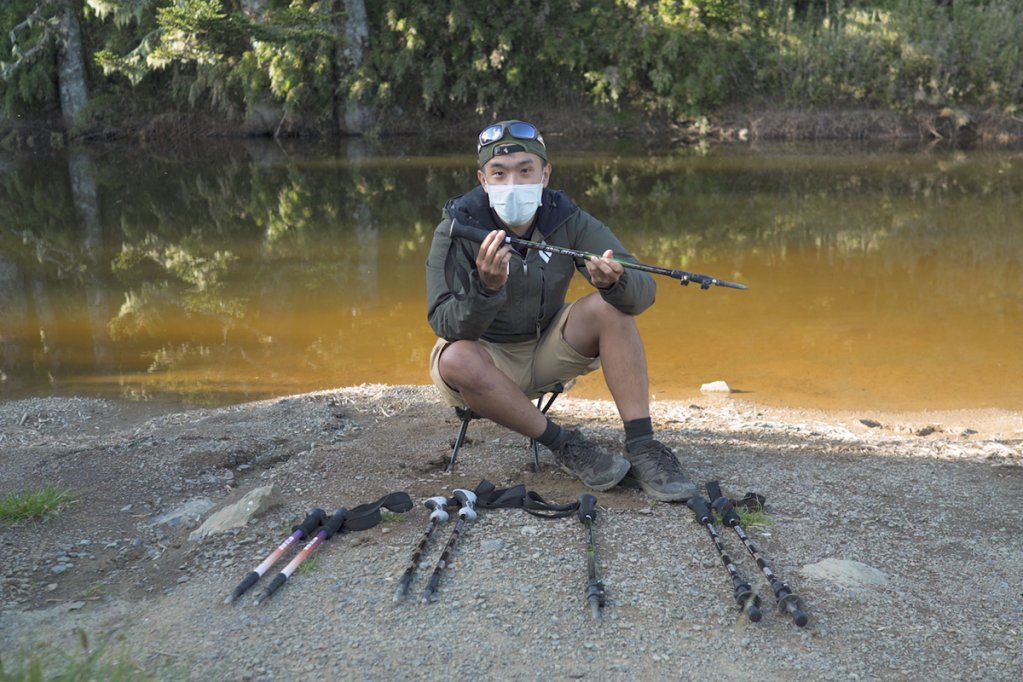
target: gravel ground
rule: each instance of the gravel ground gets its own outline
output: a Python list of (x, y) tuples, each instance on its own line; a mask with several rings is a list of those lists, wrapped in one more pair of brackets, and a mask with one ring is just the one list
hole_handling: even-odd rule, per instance
[[(393, 603), (394, 588), (429, 520), (422, 499), (490, 480), (500, 487), (524, 483), (550, 501), (569, 502), (586, 490), (543, 457), (544, 471), (533, 475), (526, 440), (487, 422), (474, 422), (454, 475), (442, 472), (458, 423), (427, 386), (364, 386), (217, 409), (173, 410), (84, 399), (47, 399), (0, 404), (0, 495), (50, 484), (75, 490), (79, 499), (55, 519), (0, 528), (0, 654), (8, 671), (32, 650), (55, 662), (81, 657), (81, 632), (96, 647), (161, 679), (244, 680), (303, 679), (383, 680), (416, 677), (524, 679), (943, 679), (1000, 680), (1018, 676), (1023, 664), (1023, 540), (1016, 524), (1023, 514), (1023, 414), (988, 410), (933, 414), (828, 413), (763, 407), (724, 397), (655, 403), (653, 417), (660, 438), (673, 446), (695, 481), (718, 480), (733, 498), (753, 490), (766, 496), (771, 523), (746, 528), (773, 571), (800, 595), (811, 621), (802, 629), (777, 610), (768, 582), (731, 530), (719, 529), (725, 548), (762, 598), (764, 619), (750, 624), (736, 608), (729, 579), (712, 542), (684, 505), (656, 503), (627, 488), (598, 493), (597, 558), (609, 599), (598, 622), (586, 607), (585, 529), (575, 517), (543, 521), (516, 510), (484, 511), (466, 526), (433, 604), (421, 604), (422, 589), (454, 524), (438, 529), (405, 600)], [(397, 490), (409, 492), (416, 507), (369, 530), (335, 536), (268, 601), (256, 607), (251, 601), (270, 576), (232, 606), (222, 601), (312, 507), (350, 507)], [(272, 483), (286, 502), (241, 527), (194, 542), (187, 537), (212, 512)], [(620, 426), (612, 403), (561, 398), (551, 413), (610, 445), (620, 442)], [(201, 500), (200, 512), (172, 514)]]

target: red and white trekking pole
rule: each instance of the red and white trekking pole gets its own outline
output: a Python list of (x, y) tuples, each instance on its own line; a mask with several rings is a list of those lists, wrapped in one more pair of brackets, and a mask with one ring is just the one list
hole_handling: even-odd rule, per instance
[(267, 556), (265, 560), (243, 579), (230, 595), (225, 598), (224, 604), (230, 604), (256, 583), (295, 543), (307, 537), (315, 530), (320, 527), (326, 517), (326, 512), (318, 508), (311, 510), (302, 523), (294, 527), (292, 534)]

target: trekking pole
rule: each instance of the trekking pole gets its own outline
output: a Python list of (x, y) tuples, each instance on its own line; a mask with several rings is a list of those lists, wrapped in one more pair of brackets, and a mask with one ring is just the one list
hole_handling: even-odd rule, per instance
[[(699, 284), (701, 289), (708, 289), (713, 285), (742, 290), (748, 289), (746, 285), (686, 271), (644, 264), (616, 258), (610, 259), (626, 268), (664, 275), (679, 280), (681, 285), (686, 286), (691, 282)], [(529, 241), (506, 235), (504, 243), (521, 246), (532, 249), (551, 253), (571, 256), (579, 259), (588, 260), (594, 257), (603, 258), (601, 255), (540, 242)], [(483, 229), (459, 224), (458, 222), (452, 221), (448, 236), (465, 238), (477, 242), (482, 242), (489, 232)]]
[(726, 525), (731, 527), (767, 578), (774, 592), (779, 610), (788, 612), (797, 626), (802, 627), (808, 623), (808, 616), (803, 610), (800, 598), (788, 585), (776, 577), (742, 528), (731, 499), (720, 495), (712, 504), (714, 510)]
[(314, 537), (271, 582), (256, 598), (254, 604), (258, 605), (273, 594), (276, 590), (280, 588), (295, 571), (316, 549), (321, 544), (338, 532), (343, 524), (348, 510), (344, 508), (340, 508), (328, 519), (324, 522), (319, 532)]
[(381, 520), (381, 507), (397, 512), (405, 512), (412, 508), (412, 501), (406, 492), (396, 492), (387, 495), (374, 502), (360, 505), (351, 509), (340, 508), (330, 518), (325, 521), (317, 534), (268, 585), (255, 600), (256, 606), (268, 598), (281, 587), (306, 559), (324, 542), (340, 531), (360, 531), (376, 526)]
[(759, 607), (760, 603), (759, 596), (754, 594), (749, 583), (742, 578), (723, 546), (713, 523), (711, 511), (705, 498), (698, 495), (688, 499), (687, 505), (694, 513), (699, 523), (703, 524), (711, 538), (733, 583), (734, 597), (740, 609), (752, 623), (761, 621), (762, 613)]
[(398, 602), (407, 592), (415, 572), (422, 558), (424, 550), (429, 542), (434, 530), (441, 524), (446, 522), (449, 517), (446, 508), (448, 500), (442, 496), (435, 496), (424, 501), (424, 505), (431, 511), (429, 524), (413, 554), (409, 564), (400, 580), (399, 585), (394, 594), (393, 602)]
[(432, 601), (442, 574), (450, 560), (450, 556), (457, 542), (467, 520), (471, 521), (476, 519), (475, 505), (477, 497), (474, 492), (463, 489), (457, 489), (452, 492), (454, 497), (461, 505), (458, 514), (458, 520), (430, 578), (422, 600), (424, 604)]
[(586, 591), (586, 598), (589, 605), (593, 619), (598, 619), (600, 615), (600, 608), (604, 606), (606, 599), (605, 587), (597, 576), (596, 565), (596, 550), (593, 535), (593, 525), (596, 519), (596, 497), (590, 493), (579, 496), (579, 503), (578, 516), (580, 520), (586, 527), (588, 532), (586, 553), (588, 572), (588, 581)]
[(229, 605), (257, 582), (276, 561), (287, 552), (290, 547), (300, 540), (308, 536), (321, 525), (326, 517), (326, 512), (318, 508), (311, 510), (302, 523), (292, 528), (292, 535), (285, 540), (272, 552), (267, 556), (265, 560), (243, 579), (230, 595), (225, 598), (224, 603)]

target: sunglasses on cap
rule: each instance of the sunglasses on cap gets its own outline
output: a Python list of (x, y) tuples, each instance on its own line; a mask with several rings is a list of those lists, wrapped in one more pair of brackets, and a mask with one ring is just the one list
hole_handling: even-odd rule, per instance
[(542, 136), (534, 125), (529, 123), (517, 121), (515, 122), (494, 124), (484, 129), (479, 135), (477, 153), (484, 147), (504, 139), (509, 135), (513, 138), (524, 140), (535, 140), (545, 148), (545, 144)]

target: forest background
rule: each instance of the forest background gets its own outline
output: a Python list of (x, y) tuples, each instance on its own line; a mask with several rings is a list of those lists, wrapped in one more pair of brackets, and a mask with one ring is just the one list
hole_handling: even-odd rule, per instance
[[(1023, 130), (1023, 47), (1018, 39), (1023, 5), (1015, 0), (456, 0), (442, 4), (409, 0), (4, 0), (0, 9), (0, 138), (7, 147), (37, 144), (41, 133), (50, 144), (125, 137), (168, 138), (214, 134), (312, 135), (450, 132), (513, 112), (564, 132), (599, 127), (622, 132), (658, 126), (698, 132), (746, 129), (749, 120), (767, 112), (790, 112), (780, 125), (759, 127), (761, 137), (868, 136), (884, 111), (887, 131), (933, 138), (967, 136), (1014, 141)], [(821, 117), (839, 117), (865, 111), (868, 124), (820, 126)]]

